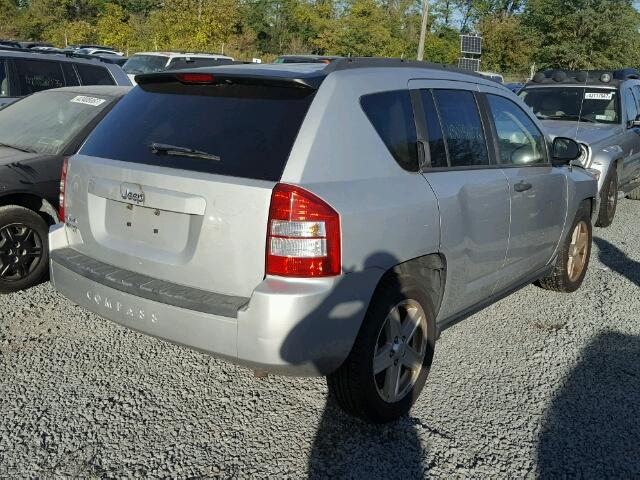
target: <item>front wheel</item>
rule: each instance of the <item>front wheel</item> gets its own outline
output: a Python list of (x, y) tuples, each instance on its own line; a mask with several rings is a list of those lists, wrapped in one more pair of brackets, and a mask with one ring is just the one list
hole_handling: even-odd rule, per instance
[(573, 223), (569, 234), (561, 246), (551, 274), (539, 280), (538, 285), (545, 289), (566, 293), (573, 292), (579, 288), (583, 281), (587, 271), (590, 257), (592, 242), (592, 228), (590, 210), (585, 202), (580, 208)]
[(47, 243), (48, 227), (45, 221), (36, 213), (26, 208), (17, 206), (0, 207), (0, 293), (9, 293), (28, 288), (38, 283), (46, 274), (48, 263)]
[(362, 326), (349, 357), (339, 369), (327, 377), (329, 392), (345, 412), (372, 422), (381, 423), (394, 420), (408, 413), (424, 386), (433, 357), (435, 344), (435, 315), (431, 301), (421, 288), (410, 280), (395, 278), (386, 280), (379, 286), (367, 312)]

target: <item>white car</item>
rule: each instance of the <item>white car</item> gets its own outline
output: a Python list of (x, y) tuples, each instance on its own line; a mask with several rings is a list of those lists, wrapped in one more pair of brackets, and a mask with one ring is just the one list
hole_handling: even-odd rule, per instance
[(140, 52), (131, 56), (127, 62), (123, 65), (123, 69), (133, 84), (137, 84), (134, 79), (136, 74), (151, 73), (155, 73), (167, 70), (173, 70), (181, 68), (188, 68), (223, 65), (233, 62), (235, 58), (223, 55), (200, 53), (168, 52)]

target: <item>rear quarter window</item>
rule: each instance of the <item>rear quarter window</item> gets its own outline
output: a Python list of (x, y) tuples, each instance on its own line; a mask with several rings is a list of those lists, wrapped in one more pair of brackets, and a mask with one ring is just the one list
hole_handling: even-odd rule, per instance
[(394, 158), (403, 169), (410, 171), (418, 171), (417, 136), (410, 95), (407, 90), (398, 90), (371, 94), (361, 97), (361, 105), (366, 115), (380, 137), (383, 141)]
[(103, 67), (83, 64), (76, 64), (76, 68), (80, 77), (82, 85), (116, 85), (108, 70)]
[[(292, 147), (313, 97), (313, 91), (299, 88), (251, 85), (223, 84), (211, 86), (171, 84), (141, 86), (133, 90), (119, 102), (88, 138), (80, 153), (103, 158), (223, 175), (273, 181), (280, 179)], [(181, 155), (174, 151), (169, 154), (153, 150), (152, 144), (163, 144), (205, 152), (218, 160)]]

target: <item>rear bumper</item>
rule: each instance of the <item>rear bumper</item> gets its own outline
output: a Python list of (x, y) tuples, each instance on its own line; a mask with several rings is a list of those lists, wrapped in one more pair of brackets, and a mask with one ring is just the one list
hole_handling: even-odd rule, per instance
[(223, 358), (248, 367), (280, 374), (303, 376), (325, 375), (337, 369), (347, 357), (353, 345), (372, 294), (383, 272), (377, 268), (327, 279), (283, 279), (272, 277), (266, 278), (254, 291), (248, 303), (237, 312), (237, 318), (218, 315), (187, 309), (134, 295), (86, 277), (72, 270), (56, 259), (55, 250), (68, 247), (63, 226), (54, 226), (50, 232), (51, 258), (51, 281), (57, 290), (72, 301), (105, 318), (132, 329)]

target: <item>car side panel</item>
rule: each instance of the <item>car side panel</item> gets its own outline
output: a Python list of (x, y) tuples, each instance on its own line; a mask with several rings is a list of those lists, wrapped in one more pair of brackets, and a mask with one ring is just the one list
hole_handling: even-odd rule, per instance
[(501, 169), (478, 169), (471, 171), (467, 170), (438, 172), (434, 171), (425, 173), (425, 177), (432, 187), (439, 202), (441, 221), (441, 235), (440, 250), (447, 260), (447, 273), (446, 288), (438, 318), (439, 321), (453, 316), (463, 310), (490, 297), (500, 280), (507, 250), (509, 234), (509, 193), (507, 179)]
[(26, 193), (46, 199), (52, 206), (57, 207), (60, 181), (59, 179), (62, 166), (62, 157), (55, 157), (47, 156), (40, 158), (18, 162), (8, 165), (0, 165), (0, 197), (7, 195), (18, 193)]

